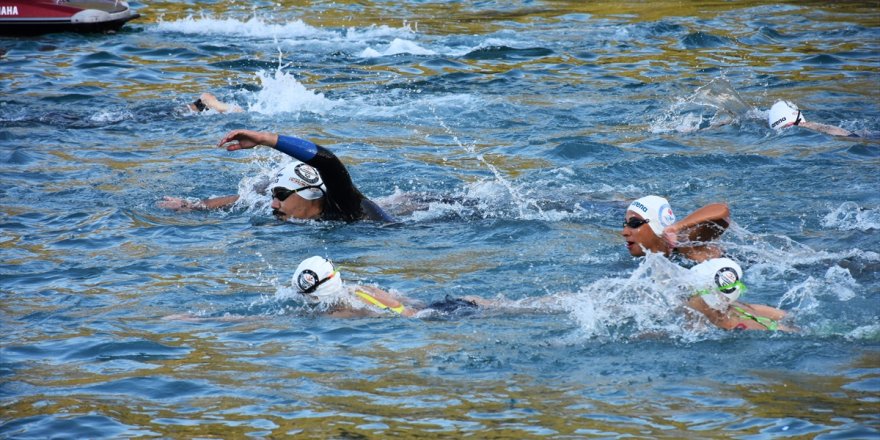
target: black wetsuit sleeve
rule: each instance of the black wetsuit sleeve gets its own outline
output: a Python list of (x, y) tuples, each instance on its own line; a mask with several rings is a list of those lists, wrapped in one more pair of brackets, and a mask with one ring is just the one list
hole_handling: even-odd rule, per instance
[(340, 219), (345, 221), (370, 220), (390, 222), (394, 220), (377, 205), (365, 197), (355, 186), (346, 168), (334, 153), (324, 147), (316, 145), (317, 151), (314, 157), (304, 162), (318, 170), (327, 189), (324, 217), (328, 219)]
[(326, 217), (332, 219), (336, 217), (346, 221), (360, 220), (363, 216), (361, 202), (365, 198), (355, 186), (346, 168), (334, 153), (321, 146), (317, 145), (317, 151), (314, 157), (305, 162), (318, 170), (327, 189), (324, 211)]

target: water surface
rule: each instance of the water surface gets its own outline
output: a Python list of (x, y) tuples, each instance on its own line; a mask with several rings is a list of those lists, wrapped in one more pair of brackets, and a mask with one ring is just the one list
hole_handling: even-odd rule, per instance
[[(584, 438), (605, 437), (866, 438), (880, 436), (880, 307), (880, 167), (880, 51), (880, 16), (876, 3), (648, 2), (641, 4), (554, 1), (476, 2), (178, 2), (131, 3), (144, 17), (112, 35), (57, 35), (0, 41), (0, 284), (2, 436), (14, 438), (288, 437)], [(657, 282), (677, 273), (663, 258), (631, 259), (618, 233), (627, 202), (650, 192), (667, 196), (680, 216), (714, 200), (730, 204), (736, 224), (722, 239), (729, 254), (742, 263), (749, 288), (747, 300), (789, 310), (798, 334), (735, 333), (695, 328), (684, 318), (679, 295)], [(213, 146), (226, 131), (236, 128), (267, 130), (309, 138), (338, 152), (364, 193), (400, 216), (401, 225), (278, 223), (252, 187), (285, 159), (269, 149), (230, 153)], [(542, 296), (558, 299), (551, 309), (494, 311), (444, 319), (331, 319), (307, 314), (287, 286), (297, 262), (316, 253), (335, 260), (346, 279), (393, 289), (425, 301), (466, 294), (514, 301)], [(809, 120), (841, 126), (863, 137), (837, 138), (796, 128), (778, 134), (766, 127), (766, 111), (778, 98), (796, 102)], [(239, 192), (244, 201), (231, 211), (174, 213), (155, 206), (165, 195), (202, 198)], [(192, 114), (182, 108), (204, 90), (248, 110), (239, 114)], [(418, 197), (437, 200), (413, 213), (405, 202)], [(196, 321), (166, 318), (180, 313), (210, 318)]]

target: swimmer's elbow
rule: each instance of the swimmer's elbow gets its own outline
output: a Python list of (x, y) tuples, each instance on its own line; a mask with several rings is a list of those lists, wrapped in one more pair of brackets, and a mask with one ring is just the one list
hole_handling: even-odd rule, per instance
[(714, 204), (716, 208), (720, 218), (724, 219), (728, 219), (730, 216), (730, 209), (728, 204), (719, 202)]

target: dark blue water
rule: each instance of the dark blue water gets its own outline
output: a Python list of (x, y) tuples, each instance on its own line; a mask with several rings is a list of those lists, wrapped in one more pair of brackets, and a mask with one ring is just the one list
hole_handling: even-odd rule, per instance
[[(446, 3), (338, 2), (322, 5), (168, 1), (132, 4), (144, 17), (113, 35), (61, 35), (0, 39), (0, 320), (3, 332), (0, 353), (0, 436), (13, 438), (276, 437), (676, 438), (876, 438), (880, 433), (880, 172), (880, 14), (875, 3), (784, 5), (766, 2), (613, 4), (570, 2)], [(748, 301), (789, 310), (798, 334), (734, 333), (694, 325), (685, 318), (679, 293), (663, 286), (681, 274), (664, 258), (632, 259), (618, 234), (627, 202), (648, 193), (666, 196), (680, 216), (712, 201), (729, 203), (736, 223), (723, 237), (725, 249), (744, 266)], [(399, 225), (277, 222), (254, 187), (285, 159), (270, 149), (229, 152), (214, 146), (224, 133), (237, 127), (273, 131), (312, 139), (339, 154), (362, 191), (402, 219)], [(443, 319), (334, 319), (308, 314), (288, 287), (298, 261), (313, 254), (333, 259), (347, 281), (373, 284), (424, 301), (471, 294), (501, 301), (549, 299), (541, 310), (514, 308)], [(778, 98), (796, 102), (808, 120), (843, 127), (861, 137), (835, 137), (798, 128), (778, 133), (767, 128), (766, 111)], [(238, 193), (243, 201), (228, 211), (176, 213), (156, 206), (165, 195), (196, 199)], [(247, 110), (238, 114), (192, 113), (183, 108), (205, 90)]]

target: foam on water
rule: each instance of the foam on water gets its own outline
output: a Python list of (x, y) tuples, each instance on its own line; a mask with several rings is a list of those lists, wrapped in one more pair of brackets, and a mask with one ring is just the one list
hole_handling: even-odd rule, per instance
[(189, 16), (184, 19), (167, 22), (160, 20), (155, 28), (151, 28), (158, 32), (175, 32), (187, 34), (238, 36), (265, 39), (315, 37), (327, 38), (338, 35), (309, 25), (300, 20), (290, 22), (282, 24), (274, 24), (266, 22), (262, 17), (254, 16), (244, 22), (233, 18), (215, 18), (208, 16), (197, 17)]
[(863, 208), (854, 202), (845, 202), (833, 210), (823, 218), (821, 224), (826, 227), (846, 231), (850, 230), (867, 231), (880, 229), (880, 208), (869, 209)]
[(705, 85), (700, 87), (689, 96), (682, 98), (678, 98), (663, 112), (657, 115), (651, 123), (649, 128), (652, 133), (667, 133), (671, 132), (688, 133), (704, 129), (718, 127), (724, 125), (739, 123), (747, 119), (766, 119), (766, 113), (755, 109), (748, 105), (725, 77), (716, 77)]
[[(276, 44), (281, 43), (293, 45), (298, 48), (309, 47), (319, 44), (321, 48), (339, 50), (340, 45), (358, 47), (382, 38), (394, 38), (385, 56), (397, 53), (413, 53), (408, 49), (416, 44), (399, 38), (411, 38), (415, 33), (406, 21), (398, 28), (382, 25), (372, 25), (365, 28), (328, 29), (311, 26), (299, 19), (282, 23), (272, 23), (257, 14), (244, 21), (234, 18), (217, 18), (206, 15), (197, 17), (189, 16), (183, 19), (166, 22), (160, 19), (157, 25), (153, 30), (157, 32), (176, 32), (185, 34), (235, 36), (266, 40), (270, 40)], [(425, 49), (417, 48), (418, 54), (434, 53)]]
[(258, 71), (256, 76), (260, 83), (261, 89), (250, 96), (247, 106), (248, 111), (265, 115), (273, 115), (281, 113), (293, 113), (308, 112), (320, 114), (324, 114), (343, 102), (329, 99), (321, 93), (308, 90), (303, 84), (298, 81), (292, 73), (284, 71), (281, 65), (274, 72)]
[(547, 311), (566, 311), (578, 325), (583, 337), (594, 338), (626, 339), (647, 336), (660, 336), (691, 340), (709, 337), (705, 323), (687, 319), (684, 303), (692, 291), (693, 280), (689, 271), (671, 262), (661, 254), (649, 254), (630, 275), (622, 277), (605, 277), (585, 285), (577, 293), (553, 293), (544, 298), (530, 298), (513, 302), (512, 307), (535, 308)]
[(388, 44), (386, 48), (380, 51), (370, 48), (368, 48), (361, 52), (359, 56), (365, 58), (371, 58), (401, 54), (424, 55), (434, 55), (437, 53), (432, 50), (423, 48), (414, 42), (397, 38), (395, 38), (392, 42)]

